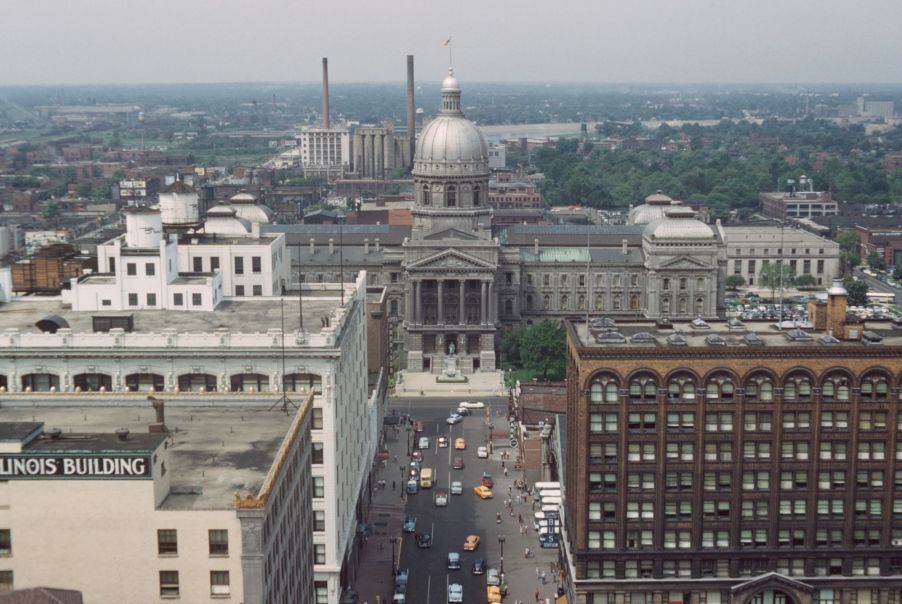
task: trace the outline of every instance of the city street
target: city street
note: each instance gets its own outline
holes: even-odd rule
[[[408,602],[446,603],[449,583],[463,585],[464,602],[486,602],[486,575],[472,575],[473,560],[483,558],[487,567],[502,571],[502,546],[504,582],[510,588],[505,602],[535,602],[535,589],[539,590],[542,600],[553,597],[556,588],[552,566],[557,560],[557,549],[541,550],[533,526],[532,498],[518,504],[514,481],[523,474],[514,470],[516,451],[509,448],[505,399],[488,400],[486,409],[476,409],[460,423],[452,426],[444,421],[457,405],[457,400],[416,400],[393,401],[392,409],[423,423],[423,432],[408,431],[404,426],[397,432],[387,426],[390,456],[377,478],[387,482],[386,489],[377,493],[379,516],[385,516],[386,493],[394,497],[398,507],[391,515],[393,521],[384,535],[376,535],[376,539],[398,538],[395,555],[400,567],[410,569]],[[432,468],[435,475],[434,487],[402,498],[402,486],[406,481],[409,461],[408,445],[414,448],[422,436],[429,437],[430,447],[423,451],[423,468]],[[490,473],[495,483],[493,499],[481,500],[472,489],[480,484],[483,472]],[[376,600],[363,583],[369,583],[363,567],[357,589],[361,603],[376,604]],[[493,452],[487,460],[477,458],[477,448],[486,444],[491,431],[495,433]],[[407,514],[417,517],[415,532],[400,532],[400,522]],[[479,536],[481,541],[475,552],[463,551],[464,540],[470,534]],[[433,535],[432,548],[417,548],[415,534],[425,533]],[[449,492],[447,507],[435,507],[434,496],[438,488]],[[448,552],[458,552],[461,557],[461,569],[447,569]],[[451,481],[462,481],[462,495],[450,495]],[[466,440],[466,450],[454,450],[455,440],[461,436]],[[449,448],[437,448],[437,436],[447,436]],[[505,479],[501,456],[503,451],[510,453],[510,459],[504,462],[509,472]],[[461,457],[465,466],[462,470],[451,468],[455,457]],[[387,579],[391,571],[386,564],[377,571]],[[519,515],[528,529],[528,535],[520,534]],[[504,504],[509,495],[512,499],[513,517]],[[366,557],[373,554],[374,548],[368,547],[362,566],[367,567]],[[377,592],[383,602],[387,593],[383,586]],[[526,546],[535,554],[528,559],[524,555]],[[526,476],[527,484],[537,480],[539,476]],[[546,577],[546,585],[539,580],[543,572]],[[490,431],[487,420],[495,425]]]

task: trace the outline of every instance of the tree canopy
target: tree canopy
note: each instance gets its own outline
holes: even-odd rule
[[[503,336],[501,346],[504,357],[508,364],[519,369],[524,369],[543,379],[559,380],[564,378],[566,365],[566,333],[563,324],[555,320],[547,320],[535,325],[512,330]]]

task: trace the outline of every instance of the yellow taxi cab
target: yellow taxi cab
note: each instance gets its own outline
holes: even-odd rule
[[[493,497],[493,493],[491,489],[487,487],[481,485],[473,488],[474,492],[482,499],[488,499]]]
[[[495,585],[491,585],[486,587],[486,595],[488,603],[498,603],[502,602],[502,595],[500,586]]]
[[[474,535],[470,534],[466,539],[463,546],[464,551],[475,551],[478,547],[480,543],[480,538],[478,535]]]
[[[466,443],[464,438],[457,438],[454,443],[454,448],[457,450],[462,450],[466,448]]]

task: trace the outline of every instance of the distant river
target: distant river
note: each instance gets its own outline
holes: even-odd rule
[[[496,125],[480,126],[480,129],[489,141],[496,142],[503,139],[511,140],[523,137],[530,138],[541,138],[578,135],[580,131],[580,123],[535,123],[531,124]],[[665,123],[674,128],[679,128],[686,124],[697,124],[704,127],[709,127],[719,124],[721,120],[652,120],[640,122],[646,129],[653,130],[658,128],[661,124]],[[596,122],[588,122],[587,127],[590,134],[594,133]],[[751,119],[750,121],[761,123],[761,119]]]

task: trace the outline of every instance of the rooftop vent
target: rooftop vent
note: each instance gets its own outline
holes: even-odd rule
[[[48,436],[51,440],[59,440],[62,434],[62,430],[58,428],[51,428],[44,431],[44,434]]]
[[[836,345],[840,344],[840,340],[831,334],[824,334],[819,340],[822,344],[827,345]]]
[[[670,319],[666,317],[662,317],[656,321],[656,327],[659,329],[672,329],[673,325]]]
[[[639,332],[630,337],[630,342],[634,344],[656,344],[657,340],[655,336],[648,332]]]
[[[626,337],[621,333],[615,330],[604,330],[599,333],[595,333],[594,337],[597,343],[617,344],[626,342]]]
[[[867,343],[873,344],[882,342],[883,337],[873,331],[866,330],[862,332],[862,339]]]
[[[59,328],[69,328],[69,324],[61,317],[55,314],[51,314],[46,316],[34,324],[43,332],[48,333],[56,333]]]
[[[718,335],[714,334],[709,334],[705,339],[706,344],[713,346],[726,346],[727,342],[724,338]]]
[[[743,340],[747,345],[754,346],[760,346],[764,344],[764,342],[757,333],[753,332],[749,332],[743,336]]]
[[[787,339],[793,342],[803,342],[812,341],[813,339],[811,336],[798,327],[796,327],[788,331],[784,332]]]
[[[687,346],[688,342],[685,337],[678,333],[674,333],[667,337],[667,344],[674,346]]]
[[[706,330],[711,328],[701,317],[698,317],[691,322],[691,326],[693,329]]]
[[[729,330],[740,330],[745,329],[745,324],[737,318],[733,317],[727,321],[727,326]]]

